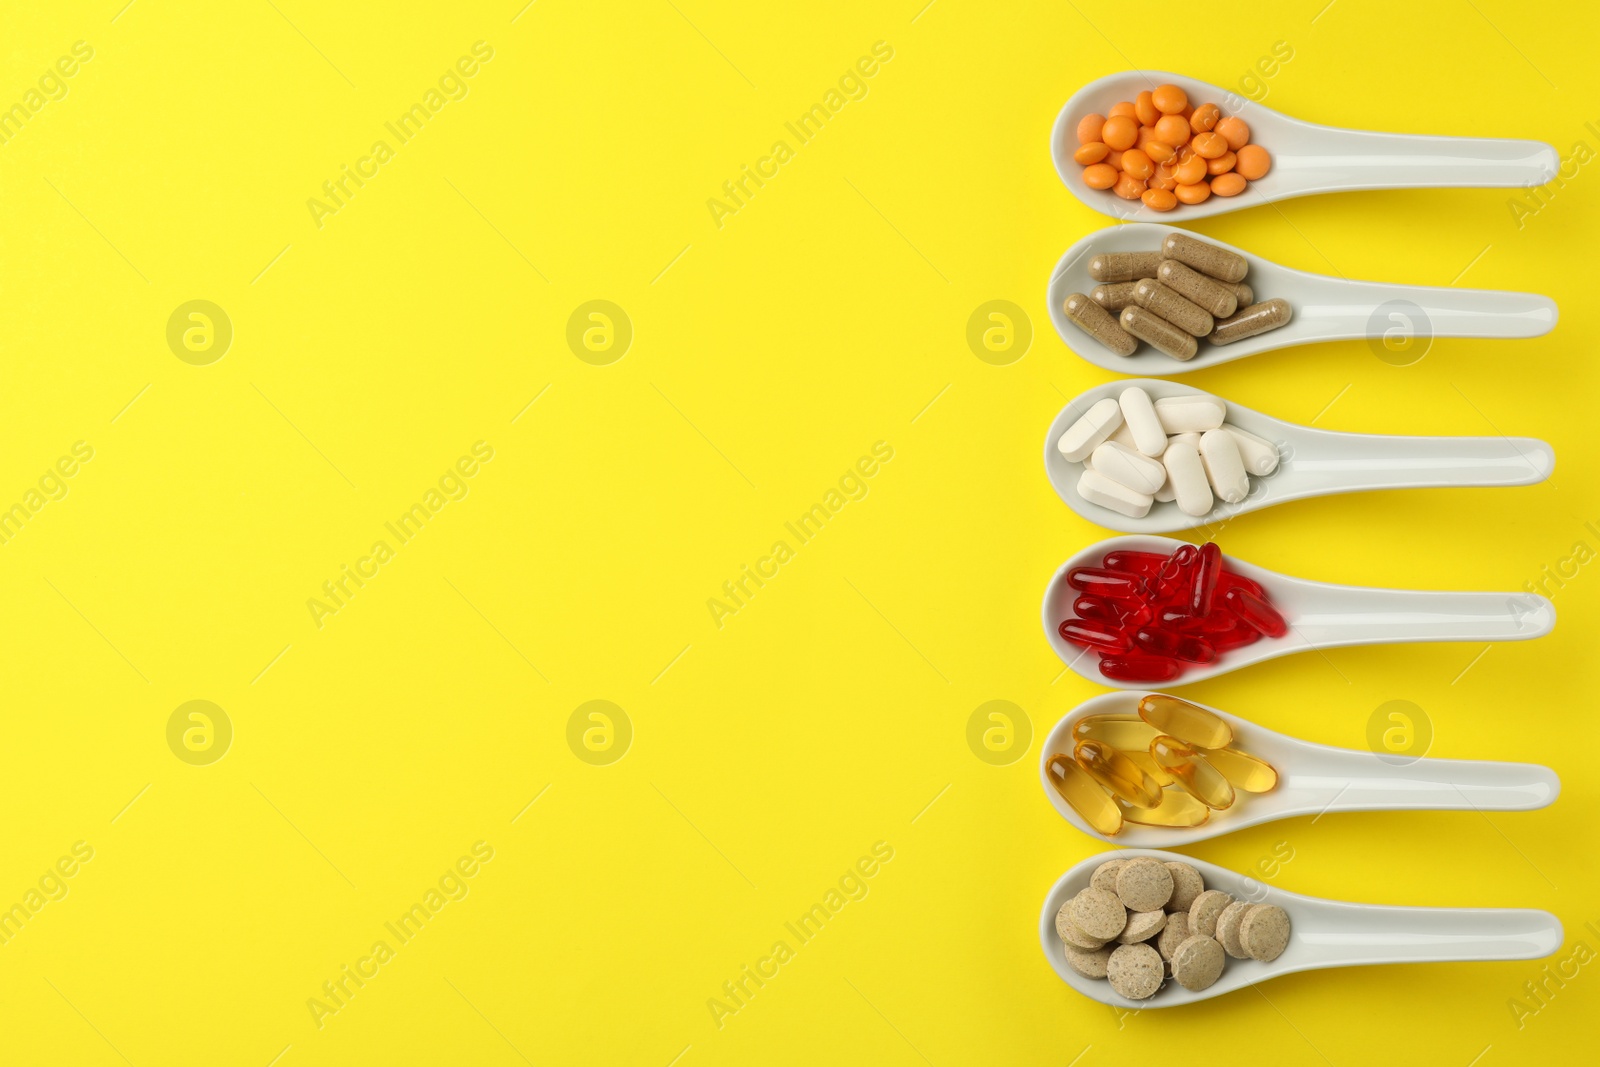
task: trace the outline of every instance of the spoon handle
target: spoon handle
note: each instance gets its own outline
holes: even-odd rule
[[[1328,433],[1289,444],[1297,477],[1318,492],[1348,492],[1382,489],[1530,485],[1547,479],[1555,468],[1554,450],[1542,440],[1522,437],[1428,437]],[[1269,479],[1261,485],[1269,495],[1272,487]]]
[[[1554,301],[1543,295],[1510,291],[1418,286],[1326,278],[1316,291],[1299,303],[1294,312],[1318,340],[1365,339],[1398,352],[1401,345],[1424,347],[1433,337],[1526,338],[1548,334],[1558,322],[1558,308]]]
[[[1511,762],[1417,758],[1347,750],[1338,754],[1322,749],[1307,772],[1286,770],[1283,786],[1307,797],[1302,813],[1320,815],[1333,811],[1407,810],[1447,810],[1508,811],[1531,810],[1548,806],[1560,793],[1559,775],[1544,765]]]
[[[1302,962],[1310,967],[1476,960],[1510,960],[1539,958],[1555,952],[1562,944],[1563,926],[1553,913],[1530,909],[1480,909],[1357,905],[1329,902],[1327,908],[1308,908],[1295,919],[1291,945],[1302,952]]]
[[[1274,165],[1316,191],[1389,188],[1530,187],[1546,184],[1555,178],[1561,161],[1555,149],[1543,141],[1414,135],[1354,130],[1322,126],[1293,151],[1281,151]]]
[[[1555,608],[1545,596],[1529,593],[1493,593],[1418,591],[1307,584],[1304,594],[1295,598],[1290,637],[1323,648],[1378,643],[1523,640],[1542,636],[1554,628]]]

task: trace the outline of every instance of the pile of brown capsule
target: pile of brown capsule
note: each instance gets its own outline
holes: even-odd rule
[[[1100,254],[1090,260],[1088,271],[1099,284],[1087,295],[1073,292],[1062,303],[1066,318],[1106,348],[1119,356],[1133,356],[1142,340],[1169,357],[1185,362],[1195,357],[1201,337],[1215,345],[1225,345],[1279,328],[1292,321],[1292,307],[1281,298],[1255,303],[1253,290],[1245,281],[1249,263],[1234,252],[1183,234],[1169,234],[1160,251]]]

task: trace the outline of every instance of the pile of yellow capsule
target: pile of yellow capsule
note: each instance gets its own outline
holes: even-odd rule
[[[1050,781],[1063,798],[1096,832],[1109,837],[1120,833],[1125,823],[1170,827],[1191,827],[1205,824],[1212,812],[1230,809],[1239,793],[1265,793],[1277,786],[1277,771],[1269,764],[1234,747],[1232,728],[1227,722],[1203,707],[1163,694],[1149,694],[1140,700],[1137,716],[1086,716],[1074,724],[1072,734],[1073,753],[1052,755],[1047,765]]]

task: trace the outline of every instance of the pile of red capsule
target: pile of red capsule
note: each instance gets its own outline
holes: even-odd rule
[[[1068,584],[1080,593],[1072,606],[1076,616],[1059,624],[1061,638],[1099,653],[1101,675],[1118,682],[1165,682],[1178,678],[1188,666],[1209,664],[1223,654],[1266,637],[1283,637],[1289,626],[1258,583],[1225,569],[1218,545],[1210,541],[1202,546],[1183,545],[1171,555],[1123,550],[1106,553],[1100,567],[1078,567],[1067,573]]]

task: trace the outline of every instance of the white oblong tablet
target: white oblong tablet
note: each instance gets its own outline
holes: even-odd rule
[[[1279,465],[1279,455],[1277,447],[1273,442],[1230,424],[1225,424],[1222,428],[1233,436],[1241,454],[1245,466],[1249,473],[1259,476],[1270,475]]]
[[[1194,445],[1185,441],[1173,441],[1164,453],[1163,460],[1173,490],[1176,503],[1185,514],[1196,517],[1203,516],[1211,511],[1213,504],[1213,497],[1199,453]]]
[[[1094,404],[1087,413],[1069,427],[1058,440],[1057,445],[1059,451],[1069,462],[1079,462],[1123,424],[1122,412],[1116,399],[1108,397]]]
[[[1162,486],[1153,495],[1153,499],[1158,502],[1172,502],[1177,498],[1170,477],[1165,477]],[[1165,468],[1163,464],[1163,471],[1165,476]]]
[[[1119,405],[1127,428],[1138,451],[1146,456],[1158,457],[1164,452],[1168,437],[1156,413],[1149,394],[1142,388],[1133,385],[1119,395]]]
[[[1150,495],[1140,493],[1103,475],[1098,470],[1085,470],[1078,483],[1078,493],[1087,501],[1131,518],[1142,518],[1148,513],[1153,499]]]
[[[1249,478],[1236,439],[1226,430],[1219,428],[1208,431],[1202,435],[1199,450],[1205,473],[1215,495],[1227,503],[1234,504],[1244,501],[1249,492]]]
[[[1203,432],[1220,427],[1223,423],[1226,412],[1225,404],[1215,397],[1203,396],[1168,397],[1155,400],[1153,407],[1164,429],[1169,434],[1192,432]]]
[[[1106,440],[1123,445],[1131,450],[1138,451],[1135,439],[1124,417],[1123,423]]]
[[[1098,446],[1091,455],[1092,466],[1096,472],[1141,494],[1152,495],[1160,488],[1165,479],[1165,469],[1161,463],[1114,441],[1107,441]]]

